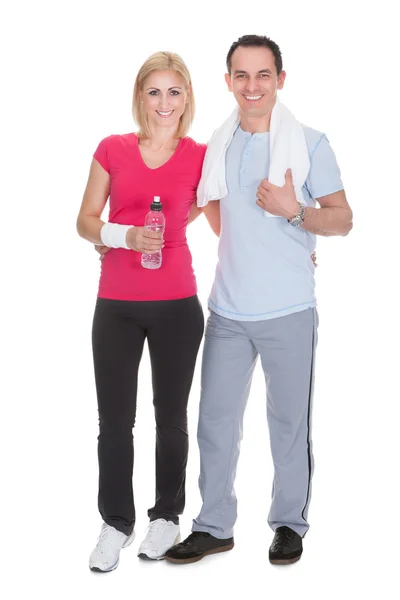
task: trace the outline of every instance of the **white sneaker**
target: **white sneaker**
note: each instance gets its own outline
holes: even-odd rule
[[[180,532],[179,525],[177,525],[171,521],[167,521],[164,519],[156,519],[158,520],[151,521],[148,527],[146,536],[139,549],[138,553],[138,557],[144,559],[159,560],[164,558],[165,552],[180,541]]]
[[[89,566],[92,571],[104,572],[108,572],[117,568],[119,561],[120,550],[130,545],[135,537],[134,531],[130,536],[128,536],[109,525],[103,523],[96,547],[90,555]]]

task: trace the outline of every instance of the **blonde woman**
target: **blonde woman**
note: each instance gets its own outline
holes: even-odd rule
[[[134,87],[133,114],[139,128],[137,133],[110,136],[102,140],[94,154],[77,224],[78,233],[91,243],[111,249],[103,256],[97,303],[94,316],[92,341],[99,416],[98,456],[99,464],[99,485],[98,506],[103,522],[98,542],[90,557],[89,566],[94,571],[111,571],[118,566],[120,550],[131,543],[134,536],[135,514],[132,484],[133,458],[134,454],[132,430],[135,422],[138,368],[146,338],[151,359],[156,427],[156,502],[148,511],[150,524],[138,554],[141,558],[160,559],[179,539],[179,515],[183,512],[185,501],[185,474],[188,452],[187,405],[196,359],[204,328],[203,313],[197,295],[196,282],[186,238],[186,227],[200,212],[194,203],[206,148],[186,136],[194,116],[194,98],[189,71],[180,57],[168,52],[158,52],[150,57],[139,70]],[[160,196],[166,221],[165,234],[144,230],[143,223],[154,196]],[[162,248],[162,267],[156,270],[144,269],[141,264],[141,254],[153,253]],[[217,203],[211,203],[212,215],[208,215],[214,229],[218,228]],[[104,223],[100,218],[109,197],[110,201],[109,223]]]

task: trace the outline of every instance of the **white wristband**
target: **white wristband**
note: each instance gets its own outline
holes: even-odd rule
[[[128,230],[134,226],[132,225],[122,225],[114,223],[105,223],[101,229],[100,236],[102,241],[105,246],[112,248],[120,248],[129,249],[126,243],[126,235]]]

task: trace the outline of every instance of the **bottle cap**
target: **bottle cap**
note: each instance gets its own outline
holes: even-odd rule
[[[150,209],[153,211],[161,211],[162,209],[162,204],[159,196],[154,196],[154,199],[150,206]]]

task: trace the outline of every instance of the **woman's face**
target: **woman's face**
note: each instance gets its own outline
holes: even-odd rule
[[[176,130],[179,125],[179,121],[185,110],[188,99],[188,91],[183,77],[174,70],[164,70],[162,71],[156,71],[150,74],[145,81],[141,95],[141,100],[148,119],[148,123],[151,128],[157,127],[167,127]]]

